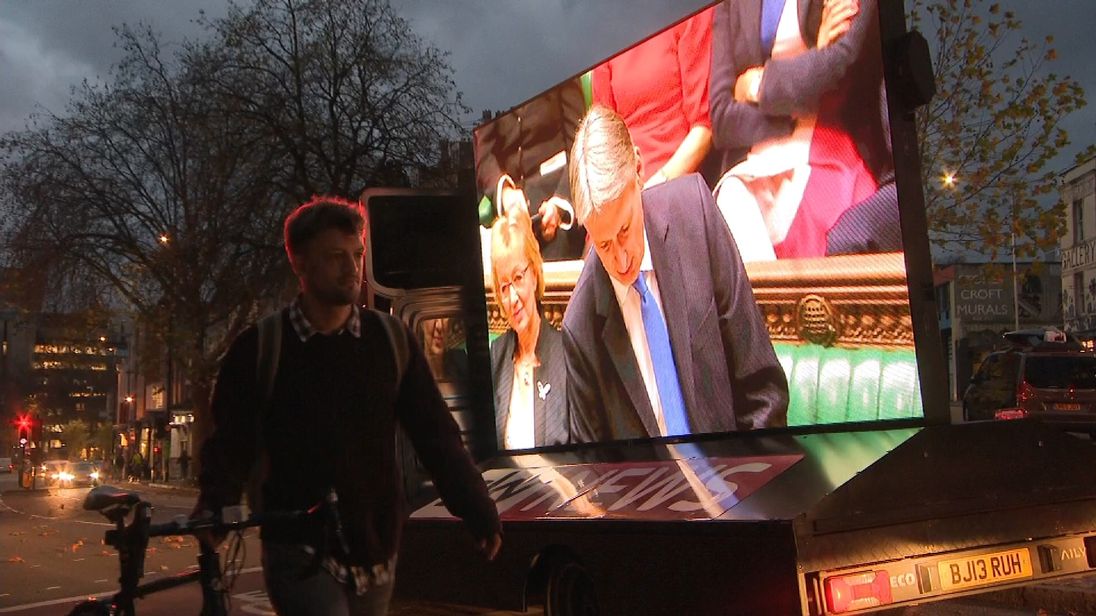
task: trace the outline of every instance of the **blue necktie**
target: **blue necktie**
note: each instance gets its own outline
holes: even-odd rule
[[[761,41],[763,57],[767,60],[771,55],[780,18],[785,4],[785,0],[762,0],[761,23],[760,37]]]
[[[641,272],[633,284],[640,294],[642,319],[652,361],[664,418],[668,435],[681,435],[690,433],[686,410],[673,356],[668,331],[662,314],[644,278],[645,273]]]

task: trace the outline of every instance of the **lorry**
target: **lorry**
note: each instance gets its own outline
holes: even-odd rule
[[[789,387],[786,420],[756,429],[644,435],[590,441],[573,438],[509,447],[500,413],[506,412],[490,347],[511,328],[492,267],[491,226],[509,224],[503,189],[522,188],[544,255],[548,254],[543,203],[554,196],[569,199],[566,175],[575,117],[544,118],[544,102],[582,114],[600,99],[598,70],[628,64],[604,62],[475,128],[475,179],[470,169],[454,192],[371,189],[362,196],[369,222],[366,268],[369,304],[401,317],[420,337],[444,395],[501,516],[505,547],[490,564],[471,549],[471,541],[434,493],[409,449],[404,459],[411,514],[403,539],[396,595],[519,610],[541,605],[546,614],[854,614],[925,603],[1094,572],[1096,565],[1096,450],[1089,441],[1032,420],[954,423],[948,404],[912,111],[932,94],[925,40],[906,31],[901,0],[860,1],[860,17],[869,19],[853,78],[881,70],[882,117],[866,99],[846,99],[843,107],[886,137],[890,163],[873,170],[875,207],[882,198],[883,223],[870,229],[867,241],[842,254],[802,255],[744,263],[754,298]],[[540,317],[556,329],[566,328],[571,296],[584,268],[595,267],[596,252],[582,247],[580,254],[549,258],[535,272],[543,287],[537,306]],[[723,58],[726,19],[746,1],[683,10],[668,30],[643,39],[637,48],[701,23],[711,28],[711,72]],[[538,149],[521,134],[533,121],[555,123],[546,147]],[[537,382],[539,399],[566,393]],[[661,83],[657,75],[640,75],[639,80]],[[721,130],[712,109],[712,132]]]

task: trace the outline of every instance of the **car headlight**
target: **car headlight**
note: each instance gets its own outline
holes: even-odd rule
[[[70,481],[74,479],[74,475],[70,473],[66,472],[62,472],[58,475],[60,475],[60,479],[64,481]]]
[[[94,480],[98,480],[99,478],[99,472],[95,471],[94,471],[90,473],[90,478]]]
[[[53,473],[51,476],[52,479],[58,479],[60,478],[60,474],[58,473]]]

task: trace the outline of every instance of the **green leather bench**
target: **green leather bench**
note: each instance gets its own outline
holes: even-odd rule
[[[922,417],[923,413],[915,354],[912,349],[850,349],[808,344],[790,344],[776,343],[774,348],[788,378],[790,399],[788,421],[791,426]]]

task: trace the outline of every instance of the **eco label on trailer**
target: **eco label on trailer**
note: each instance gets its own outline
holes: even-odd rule
[[[1033,571],[1029,550],[1024,548],[940,561],[937,564],[941,587],[944,591],[960,590],[1007,581],[1032,577]]]
[[[632,463],[566,465],[554,467],[487,470],[483,474],[490,495],[496,503],[501,519],[510,521],[552,518],[616,518],[658,520],[709,519],[716,518],[800,460],[802,454],[741,457],[711,457]],[[453,519],[438,499],[416,511],[411,517],[422,519],[440,518]]]

